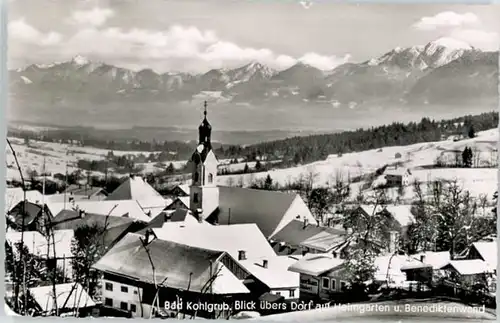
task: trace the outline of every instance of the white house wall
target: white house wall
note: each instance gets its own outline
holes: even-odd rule
[[[146,311],[146,307],[151,307],[147,305],[143,305],[143,312],[141,316],[141,298],[143,294],[142,288],[138,288],[138,287],[108,280],[102,279],[102,299],[103,305],[106,305],[106,298],[112,299],[113,303],[112,307],[116,309],[121,309],[120,305],[122,301],[123,302],[127,303],[127,310],[131,311],[131,304],[134,304],[136,307],[136,311],[131,313],[133,317],[149,317],[149,310]],[[106,283],[110,283],[113,287],[113,291],[106,290]],[[127,288],[127,292],[122,291],[122,286]]]

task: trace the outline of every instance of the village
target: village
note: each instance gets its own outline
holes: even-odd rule
[[[6,193],[6,312],[13,315],[48,316],[155,318],[243,318],[358,304],[377,306],[378,302],[411,299],[445,300],[495,310],[497,256],[496,217],[497,191],[477,200],[458,180],[419,182],[409,169],[398,164],[385,166],[365,191],[354,192],[346,178],[339,178],[328,187],[316,187],[302,183],[284,190],[274,189],[273,180],[268,172],[261,184],[250,187],[220,185],[220,163],[212,148],[212,125],[208,122],[206,103],[199,130],[198,145],[188,162],[189,179],[173,186],[168,195],[160,194],[142,174],[130,174],[111,192],[88,184],[70,185],[62,192],[47,194],[26,186],[8,187]],[[414,192],[413,198],[390,198],[404,190]],[[498,132],[494,129],[484,134],[496,136]],[[16,158],[15,150],[9,156]]]

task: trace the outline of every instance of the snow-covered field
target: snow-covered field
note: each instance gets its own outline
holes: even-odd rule
[[[360,152],[343,154],[342,156],[330,155],[326,160],[286,169],[274,169],[268,172],[234,175],[218,176],[218,185],[229,185],[242,182],[247,185],[256,180],[263,179],[269,174],[275,183],[283,185],[314,174],[314,185],[318,186],[327,185],[333,182],[338,175],[345,179],[352,178],[371,173],[385,165],[399,162],[401,166],[411,171],[413,177],[423,182],[434,180],[456,180],[474,195],[484,194],[491,196],[497,187],[497,168],[480,168],[468,169],[458,168],[426,169],[422,167],[434,164],[438,156],[444,161],[454,159],[457,151],[461,152],[466,146],[471,147],[478,159],[478,164],[484,165],[497,159],[498,129],[492,129],[477,134],[476,138],[457,141],[449,140],[403,146],[388,147]],[[46,171],[53,173],[65,174],[66,160],[68,164],[68,172],[74,171],[77,159],[102,160],[108,154],[109,150],[87,147],[78,147],[62,144],[31,141],[28,148],[20,138],[10,138],[26,177],[30,169],[41,172],[45,154]],[[12,154],[7,147],[7,179],[19,178]],[[136,164],[145,168],[143,173],[148,173],[163,170],[155,163]],[[224,166],[232,171],[243,170],[245,162]],[[116,156],[128,154],[135,155],[143,154],[148,156],[147,152],[112,151]],[[355,195],[364,183],[353,183],[352,190]],[[411,198],[413,194],[412,188],[408,187],[404,193],[404,198]],[[172,162],[175,168],[183,168],[185,161]],[[220,160],[220,164],[228,164],[229,160]],[[255,163],[249,162],[248,166],[254,169]],[[168,166],[169,162],[163,164]]]
[[[318,186],[327,185],[333,182],[337,176],[341,176],[344,180],[350,176],[351,178],[372,173],[387,164],[401,163],[402,167],[409,169],[416,178],[424,182],[431,180],[456,180],[474,195],[485,194],[491,196],[497,187],[497,168],[456,169],[451,168],[435,169],[423,169],[422,167],[434,164],[439,155],[445,161],[453,151],[462,151],[468,145],[479,157],[481,165],[488,163],[497,158],[498,132],[496,128],[476,134],[476,138],[457,141],[449,140],[403,146],[388,147],[360,152],[343,154],[342,156],[330,155],[326,160],[287,169],[278,169],[263,173],[221,176],[219,178],[219,185],[226,185],[240,182],[243,177],[243,184],[247,185],[255,180],[263,179],[269,174],[275,183],[284,184],[296,181],[301,177],[306,177],[314,174],[314,184]],[[358,183],[353,186],[353,191],[357,192],[359,187],[363,183]],[[412,194],[409,187],[407,194]]]

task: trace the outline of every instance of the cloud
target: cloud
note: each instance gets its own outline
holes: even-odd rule
[[[451,33],[451,37],[466,42],[475,47],[485,51],[498,51],[500,47],[500,36],[498,33],[475,29],[457,29]]]
[[[423,17],[416,23],[412,26],[416,29],[421,30],[435,30],[439,28],[446,27],[460,27],[465,25],[469,25],[478,24],[480,21],[476,15],[472,13],[465,13],[461,14],[454,12],[450,11],[446,11],[437,14],[433,16]]]
[[[300,61],[323,70],[329,70],[347,61],[349,57],[324,56],[316,53],[308,53],[301,57],[296,58],[274,52],[270,49],[245,47],[219,38],[212,30],[201,30],[195,27],[173,26],[166,30],[160,31],[137,29],[124,30],[119,28],[111,28],[99,29],[92,27],[79,30],[59,47],[58,53],[67,57],[73,56],[78,54],[110,63],[128,67],[136,66],[152,68],[162,72],[176,70],[181,66],[184,71],[193,72],[205,72],[211,68],[234,67],[253,61],[258,61],[273,68],[280,69],[287,68]]]
[[[339,65],[348,62],[351,56],[348,54],[343,57],[331,56],[325,56],[319,55],[315,53],[307,53],[298,60],[304,63],[313,66],[322,70],[330,70]]]
[[[52,46],[57,44],[61,42],[62,38],[61,34],[51,31],[47,33],[42,32],[27,23],[24,18],[20,18],[9,23],[8,28],[8,35],[10,40],[23,43],[28,44],[43,46]]]
[[[101,26],[105,24],[107,20],[114,16],[114,11],[108,8],[102,8],[96,7],[90,10],[82,10],[74,11],[69,19],[70,23],[81,25],[85,25],[97,27]]]

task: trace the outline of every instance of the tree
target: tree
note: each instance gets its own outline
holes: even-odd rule
[[[167,174],[173,174],[175,172],[175,168],[172,162],[170,163],[169,164],[166,170]]]
[[[316,219],[320,223],[324,223],[326,213],[332,208],[334,198],[333,194],[330,189],[326,188],[315,188],[310,192],[309,202],[310,208]]]
[[[264,187],[262,187],[266,190],[273,190],[273,181],[270,175],[271,174],[268,174],[264,182]]]
[[[262,167],[261,163],[258,159],[255,165],[255,169],[256,171],[260,171]]]
[[[471,166],[472,168],[472,158],[473,156],[471,148],[467,147],[466,146],[464,150],[462,153],[462,159],[464,167],[470,168]]]
[[[421,186],[419,182],[415,179],[413,186],[417,199],[412,205],[411,212],[415,220],[409,227],[407,232],[407,236],[404,247],[407,253],[412,254],[423,251],[435,249],[435,242],[438,234],[437,227],[437,218],[433,216],[433,214],[427,203],[423,194]]]
[[[475,130],[473,125],[470,125],[468,131],[468,137],[471,138],[475,138],[476,134],[475,136]]]
[[[472,233],[476,224],[477,217],[475,217],[477,206],[473,199],[468,191],[464,191],[457,181],[452,181],[440,187],[433,190],[432,199],[430,205],[431,211],[437,220],[437,224],[438,234],[436,238],[436,247],[438,251],[450,251],[452,258],[468,247],[473,238]]]
[[[75,230],[73,239],[72,241],[71,250],[75,258],[72,262],[74,280],[83,286],[87,287],[89,295],[93,297],[96,295],[99,276],[96,272],[92,270],[92,265],[101,258],[105,251],[105,245],[104,236],[106,229],[106,225],[93,224],[79,227]]]
[[[374,279],[374,276],[377,269],[375,265],[375,260],[376,254],[370,250],[357,249],[349,253],[345,262],[345,273],[348,278],[350,287],[349,288],[353,295],[361,298],[366,295],[366,282]]]

